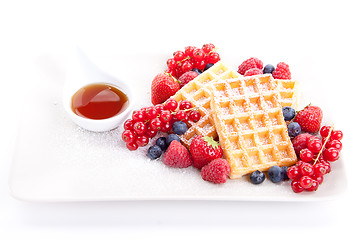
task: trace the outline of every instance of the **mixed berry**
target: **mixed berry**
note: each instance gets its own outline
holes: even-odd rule
[[[279,62],[275,68],[272,64],[268,64],[264,67],[263,68],[263,63],[260,59],[252,57],[246,60],[239,65],[238,69],[238,73],[244,76],[249,76],[261,74],[272,74],[272,76],[276,79],[291,79],[291,73],[289,67],[289,65],[283,62]]]
[[[268,174],[269,179],[275,183],[285,180],[291,180],[291,188],[296,194],[304,191],[316,191],[325,178],[323,177],[331,171],[331,167],[330,163],[338,160],[342,146],[341,140],[344,136],[341,130],[334,130],[334,127],[328,126],[321,126],[322,119],[323,115],[322,110],[318,107],[309,105],[297,113],[292,107],[283,107],[284,120],[288,123],[288,133],[291,139],[295,151],[298,157],[298,161],[295,165],[288,167],[282,167],[274,166],[269,169]],[[255,184],[262,183],[265,179],[265,175],[259,171],[255,171],[250,176],[250,181]]]
[[[184,134],[188,128],[189,121],[195,122],[199,121],[201,115],[191,103],[186,100],[178,102],[173,99],[168,99],[165,103],[143,108],[139,110],[135,110],[132,114],[132,118],[125,121],[124,126],[124,131],[122,134],[122,138],[129,150],[135,150],[139,147],[144,147],[148,144],[150,139],[154,138],[158,132],[169,133],[173,132],[180,135]]]
[[[153,106],[147,107],[134,111],[131,119],[126,120],[122,137],[128,149],[132,151],[147,146],[151,139],[157,136],[159,132],[165,133],[165,136],[159,136],[153,145],[148,148],[147,155],[151,160],[161,159],[166,166],[178,168],[186,168],[192,166],[199,169],[204,180],[218,184],[226,182],[230,173],[230,167],[228,161],[222,158],[223,152],[219,144],[213,138],[205,136],[197,136],[191,143],[189,149],[182,145],[180,136],[185,134],[192,122],[200,121],[201,114],[189,101],[185,100],[178,102],[171,97],[181,88],[219,61],[220,57],[213,44],[205,44],[200,48],[189,46],[182,51],[173,52],[173,57],[166,61],[167,69],[164,73],[157,74],[151,84],[151,99]],[[282,112],[288,128],[288,133],[299,161],[293,166],[272,166],[266,173],[256,170],[250,174],[250,182],[254,184],[261,184],[267,178],[274,183],[290,180],[291,189],[296,193],[307,191],[316,191],[324,179],[325,175],[331,172],[331,167],[330,163],[338,160],[342,146],[343,133],[339,130],[335,130],[333,126],[322,126],[323,111],[319,107],[310,105],[298,112],[292,107],[283,107]],[[246,60],[239,65],[238,72],[245,77],[260,74],[271,74],[276,79],[291,79],[291,74],[288,63],[280,62],[275,66],[268,64],[264,66],[262,61],[254,57]]]

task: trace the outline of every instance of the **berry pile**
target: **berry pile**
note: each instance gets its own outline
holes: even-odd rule
[[[341,140],[344,134],[339,130],[333,130],[333,127],[327,126],[323,126],[320,131],[320,137],[314,136],[309,134],[305,136],[300,135],[293,139],[294,148],[299,152],[300,160],[293,166],[288,169],[287,174],[292,181],[291,186],[294,192],[298,193],[304,191],[316,191],[323,180],[324,175],[330,172],[331,170],[330,162],[333,162],[339,159],[340,152],[342,148]]]
[[[214,44],[208,43],[210,44],[205,44],[200,48],[195,47],[193,46],[189,46],[185,47],[184,51],[177,51],[173,53],[173,58],[167,59],[167,65],[168,69],[166,71],[176,78],[179,78],[183,74],[189,71],[196,69],[200,73],[206,68],[207,64],[214,64],[220,60],[220,56],[216,51]]]
[[[166,166],[176,168],[186,168],[192,165],[201,170],[201,176],[203,180],[218,184],[224,183],[227,181],[230,170],[229,164],[226,159],[222,159],[223,152],[219,144],[211,137],[198,136],[194,138],[190,146],[189,150],[181,144],[179,136],[175,134],[170,134],[165,137],[159,137],[154,145],[149,148],[147,155],[152,160],[159,159],[163,154],[162,161]]]
[[[291,179],[291,188],[296,193],[304,191],[316,191],[323,181],[324,175],[331,171],[330,162],[338,161],[342,145],[341,140],[344,134],[339,130],[335,130],[329,126],[321,126],[323,116],[323,112],[319,107],[309,105],[297,113],[292,107],[283,107],[282,110],[284,118],[288,126],[288,133],[292,141],[295,152],[299,159],[295,165],[290,167],[282,167],[274,166],[269,169],[268,174],[269,179],[275,183],[285,180]],[[259,171],[254,171],[250,176],[250,181],[254,184],[261,184],[265,179],[265,174]]]
[[[173,99],[169,99],[163,104],[159,104],[154,106],[143,108],[132,113],[132,118],[125,121],[124,126],[124,131],[122,134],[122,138],[129,150],[136,150],[137,148],[146,146],[151,138],[155,137],[158,132],[168,133],[173,132],[180,135],[186,132],[189,121],[198,122],[201,116],[199,112],[194,108],[190,102],[186,100],[178,102]]]
[[[276,67],[276,69],[273,65],[269,64],[267,64],[264,68],[263,66],[263,62],[257,58],[252,57],[246,60],[239,65],[238,69],[238,73],[245,76],[249,76],[261,74],[272,74],[272,76],[276,79],[291,79],[291,73],[289,67],[289,65],[283,62],[279,62]]]

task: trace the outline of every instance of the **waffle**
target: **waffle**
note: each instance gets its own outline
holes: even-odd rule
[[[281,166],[288,166],[293,165],[296,161],[296,156],[289,137],[286,124],[283,117],[280,101],[280,95],[277,83],[274,80],[271,75],[260,75],[242,78],[235,70],[228,73],[229,78],[213,82],[208,87],[211,93],[211,106],[213,119],[225,157],[228,161],[231,169],[230,178],[234,179],[257,170],[266,171],[272,166],[276,165]]]
[[[198,110],[201,115],[200,121],[196,122],[189,121],[189,127],[185,134],[180,137],[182,142],[185,146],[189,148],[192,139],[199,135],[207,136],[215,138],[217,137],[217,133],[214,124],[211,114],[210,103],[211,98],[210,97],[211,94],[209,89],[207,87],[209,84],[219,80],[223,76],[224,76],[230,71],[228,67],[221,62],[219,62],[198,76],[183,87],[172,97],[177,101],[186,100],[190,101],[194,106],[199,108]]]
[[[280,98],[279,101],[281,106],[283,107],[288,106],[297,109],[298,105],[299,94],[298,93],[298,82],[294,80],[289,80],[275,79],[275,81],[278,86],[278,90],[280,94]]]

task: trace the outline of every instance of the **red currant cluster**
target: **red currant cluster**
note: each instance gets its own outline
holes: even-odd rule
[[[294,192],[298,193],[305,190],[310,191],[316,191],[318,187],[323,181],[323,176],[331,171],[330,161],[331,163],[339,159],[339,155],[342,148],[341,140],[344,134],[339,130],[333,130],[333,127],[327,126],[323,126],[320,131],[321,139],[315,136],[309,138],[306,143],[306,147],[300,150],[300,160],[296,164],[288,169],[287,174],[289,178],[293,180],[291,186]]]
[[[143,108],[139,110],[135,110],[132,114],[132,118],[125,121],[124,126],[124,131],[122,134],[122,138],[129,150],[136,150],[137,148],[146,146],[151,138],[155,137],[158,132],[168,133],[172,131],[172,124],[177,121],[182,121],[188,124],[190,121],[195,122],[199,121],[201,116],[199,112],[192,106],[191,102],[186,100],[178,102],[173,99],[168,99],[165,103]]]
[[[173,58],[168,59],[167,62],[168,69],[166,71],[176,78],[179,78],[182,74],[191,70],[195,68],[201,71],[205,68],[206,64],[210,63],[214,64],[220,60],[219,54],[215,50],[215,46],[210,43],[208,44],[204,44],[201,49],[193,46],[187,46],[184,51],[177,51],[173,53]]]

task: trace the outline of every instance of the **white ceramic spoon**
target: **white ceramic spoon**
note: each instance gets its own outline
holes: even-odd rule
[[[134,96],[130,86],[126,82],[116,78],[106,73],[100,69],[93,63],[89,59],[79,47],[76,47],[69,56],[68,66],[66,78],[63,90],[63,104],[66,111],[70,117],[76,124],[85,129],[96,132],[108,131],[114,129],[124,122],[134,105]],[[129,102],[128,107],[121,113],[110,118],[98,120],[90,119],[79,116],[74,113],[71,107],[72,96],[81,88],[92,83],[101,83],[110,84],[116,87],[127,95]]]

